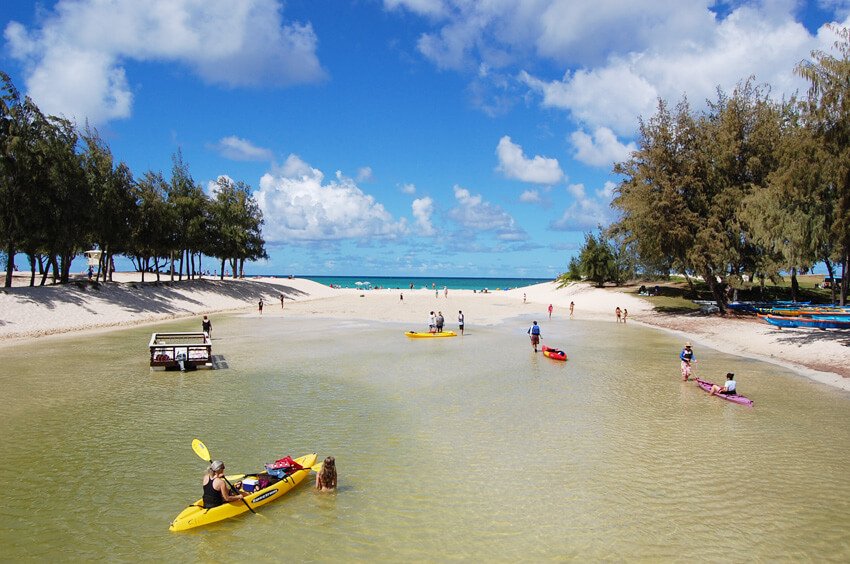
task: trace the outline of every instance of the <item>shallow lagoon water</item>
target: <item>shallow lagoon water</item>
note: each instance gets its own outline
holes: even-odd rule
[[[514,320],[495,327],[472,327],[463,338],[412,341],[402,335],[410,327],[366,322],[245,316],[215,316],[214,354],[223,356],[227,369],[186,373],[148,371],[146,345],[153,330],[197,330],[195,319],[79,337],[48,338],[2,351],[0,443],[6,497],[0,516],[0,542],[6,559],[270,561],[282,558],[311,561],[340,560],[754,560],[798,559],[847,561],[850,557],[850,482],[845,479],[850,452],[849,396],[775,366],[696,347],[698,376],[719,381],[729,369],[737,374],[742,391],[756,402],[751,409],[710,397],[691,383],[681,383],[678,370],[679,337],[634,325],[541,319],[545,343],[566,349],[570,360],[563,364],[532,353],[525,331],[531,319]],[[185,533],[169,533],[168,522],[199,495],[203,465],[189,445],[198,436],[234,472],[249,471],[288,453],[295,456],[314,451],[337,458],[341,486],[336,494],[318,494],[306,483],[260,512]]]

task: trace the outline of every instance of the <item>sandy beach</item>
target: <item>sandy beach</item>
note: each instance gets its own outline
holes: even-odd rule
[[[721,317],[714,315],[671,315],[654,312],[650,303],[632,294],[610,288],[599,289],[580,282],[558,289],[553,282],[487,294],[468,290],[449,290],[447,295],[424,289],[388,289],[376,290],[334,289],[303,278],[254,278],[243,280],[204,279],[176,282],[141,282],[140,273],[116,273],[112,283],[96,285],[82,279],[63,286],[28,287],[29,276],[16,275],[14,287],[0,291],[0,346],[12,346],[18,342],[59,334],[70,334],[231,311],[259,315],[257,301],[264,299],[264,317],[285,315],[408,323],[411,329],[426,327],[428,311],[442,310],[448,328],[455,328],[458,310],[464,310],[467,326],[491,325],[523,315],[545,322],[549,304],[553,305],[553,317],[568,317],[570,301],[575,303],[574,318],[615,322],[615,307],[628,309],[628,323],[642,324],[674,332],[698,346],[708,346],[721,351],[786,366],[811,379],[850,391],[850,335],[843,331],[779,330],[753,318]],[[286,298],[282,309],[280,295]]]

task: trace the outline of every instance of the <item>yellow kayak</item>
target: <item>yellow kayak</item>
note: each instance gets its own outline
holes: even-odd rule
[[[204,508],[202,498],[184,509],[172,522],[169,528],[172,531],[183,531],[227,519],[248,512],[248,508],[242,500],[231,502],[209,509]],[[295,459],[295,461],[304,468],[291,474],[261,490],[251,493],[239,492],[244,494],[244,500],[254,509],[271,502],[281,497],[301,482],[309,475],[311,467],[315,465],[317,454],[313,453]],[[230,480],[257,477],[257,474],[248,474],[227,478]]]
[[[451,331],[445,331],[437,333],[408,331],[404,334],[410,338],[432,338],[453,337],[458,335],[455,332]]]

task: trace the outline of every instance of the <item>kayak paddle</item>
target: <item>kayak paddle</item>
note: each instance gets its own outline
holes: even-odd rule
[[[203,442],[196,438],[192,442],[193,451],[202,459],[204,460],[209,464],[213,463],[209,451]],[[230,489],[235,495],[239,495],[238,492],[231,483],[224,475],[222,477]],[[257,514],[244,498],[241,499],[245,505],[252,513]]]

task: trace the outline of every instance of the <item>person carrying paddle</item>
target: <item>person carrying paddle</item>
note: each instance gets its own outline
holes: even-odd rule
[[[727,379],[724,386],[720,386],[716,384],[712,385],[710,392],[710,395],[720,394],[727,395],[737,395],[736,386],[736,382],[734,379],[734,373],[729,372],[726,376]]]
[[[691,370],[692,364],[695,360],[690,341],[686,343],[680,355],[681,365],[681,372],[683,381],[688,381],[691,374]]]
[[[208,509],[222,505],[227,502],[237,501],[243,499],[243,495],[236,493],[232,495],[224,478],[224,463],[219,460],[214,460],[210,465],[203,478],[203,507]]]
[[[541,331],[537,321],[533,321],[533,325],[529,328],[527,332],[530,336],[530,341],[535,353],[538,352],[538,345],[540,342]]]

